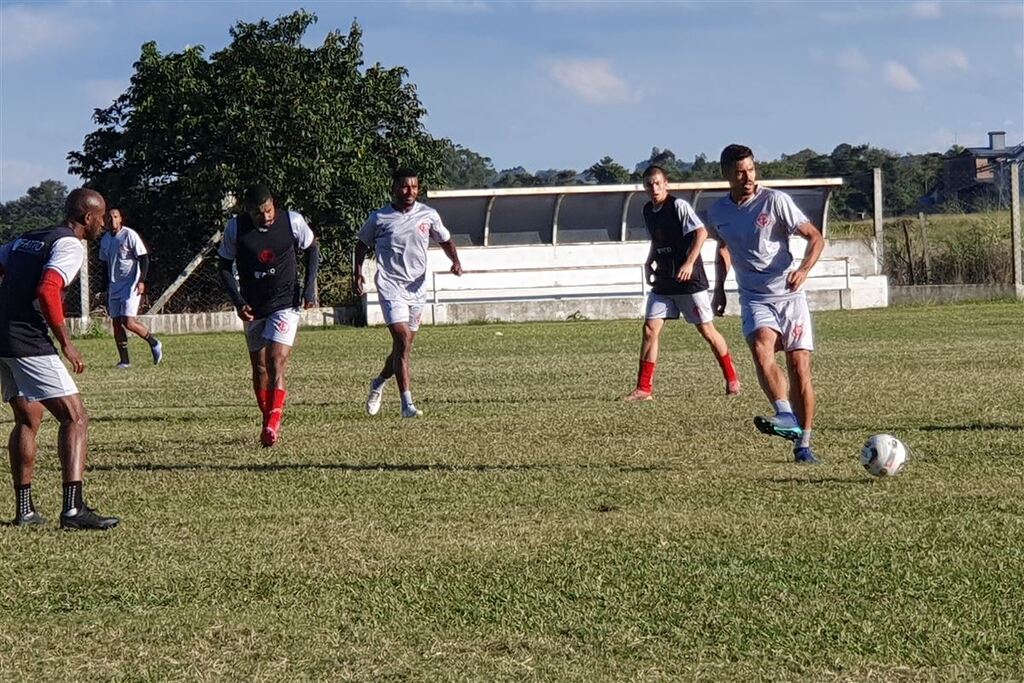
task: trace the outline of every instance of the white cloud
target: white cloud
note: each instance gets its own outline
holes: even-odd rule
[[[474,13],[487,12],[491,10],[491,4],[485,0],[404,0],[403,5],[408,8],[435,11],[439,12],[462,13]]]
[[[921,59],[921,64],[923,68],[933,71],[959,71],[965,73],[969,71],[969,61],[965,53],[961,50],[957,48],[942,48],[930,52],[924,55]]]
[[[639,93],[624,80],[613,72],[611,64],[606,60],[564,59],[551,62],[548,66],[548,75],[557,83],[584,101],[591,104],[618,104],[638,101]]]
[[[98,25],[93,21],[77,15],[71,6],[47,6],[5,5],[0,10],[0,55],[4,61],[26,59],[42,52],[65,51],[80,43],[84,37],[90,35]]]
[[[852,72],[862,72],[866,71],[870,68],[870,64],[867,58],[859,48],[854,47],[842,51],[836,57],[836,64],[845,71]]]
[[[86,104],[91,108],[108,108],[127,88],[127,83],[119,80],[107,79],[92,79],[84,82],[82,87],[86,100]]]
[[[923,1],[915,2],[910,6],[909,11],[911,16],[918,19],[936,19],[941,18],[943,13],[941,4],[933,0],[931,1]]]
[[[921,89],[921,84],[911,72],[908,67],[898,62],[893,61],[889,61],[884,65],[883,74],[883,81],[892,88],[899,91],[906,92],[916,91]]]

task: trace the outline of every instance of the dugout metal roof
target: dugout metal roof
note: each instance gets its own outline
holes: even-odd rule
[[[649,239],[642,217],[642,209],[648,198],[641,184],[428,191],[425,201],[438,211],[458,246],[510,246],[642,241]],[[817,178],[762,181],[763,186],[784,189],[808,217],[825,232],[829,197],[832,190],[843,183],[842,178]],[[669,183],[669,190],[674,196],[687,200],[705,223],[707,207],[729,192],[727,181]]]

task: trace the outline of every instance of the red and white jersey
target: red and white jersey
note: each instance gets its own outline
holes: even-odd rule
[[[790,248],[790,238],[801,225],[810,222],[788,194],[779,190],[758,186],[754,196],[739,205],[727,194],[708,208],[708,221],[713,237],[723,242],[729,250],[736,275],[741,300],[764,301],[788,298],[796,294],[787,288],[787,273],[791,270],[793,258]]]
[[[447,242],[452,238],[436,210],[417,201],[407,213],[388,205],[371,213],[357,235],[361,242],[374,249],[377,266],[376,285],[381,299],[417,303],[424,301],[428,246],[431,237],[438,242]]]

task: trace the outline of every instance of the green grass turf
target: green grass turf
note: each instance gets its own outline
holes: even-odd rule
[[[63,533],[56,529],[60,486],[52,418],[43,427],[35,501],[51,521],[49,529],[0,529],[0,680],[795,680],[1021,680],[1024,676],[1024,307],[1018,302],[817,313],[815,372],[820,405],[815,440],[823,466],[794,466],[788,443],[755,433],[750,417],[767,410],[734,317],[720,321],[746,386],[740,398],[727,399],[712,355],[688,325],[669,324],[663,336],[654,403],[621,404],[635,377],[641,321],[425,327],[413,352],[414,391],[425,418],[401,421],[395,385],[389,384],[380,416],[363,413],[367,381],[378,369],[389,343],[383,329],[302,330],[294,357],[282,442],[271,451],[257,447],[258,426],[242,334],[165,337],[166,363],[153,368],[143,342],[132,340],[133,370],[119,372],[111,339],[81,340],[90,367],[79,383],[92,416],[86,498],[103,512],[122,515],[122,527],[107,533]],[[892,431],[912,447],[912,461],[895,479],[872,479],[859,466],[858,451],[867,435]],[[14,505],[9,487],[0,502],[8,520]]]

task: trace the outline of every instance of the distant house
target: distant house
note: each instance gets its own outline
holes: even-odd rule
[[[967,148],[960,155],[946,160],[944,169],[943,200],[956,202],[975,207],[987,201],[999,206],[1007,206],[1009,202],[1010,174],[1010,162],[1024,162],[1024,142],[1008,148],[1005,143],[1006,134],[1002,131],[993,131],[988,133],[989,139],[988,147]]]

